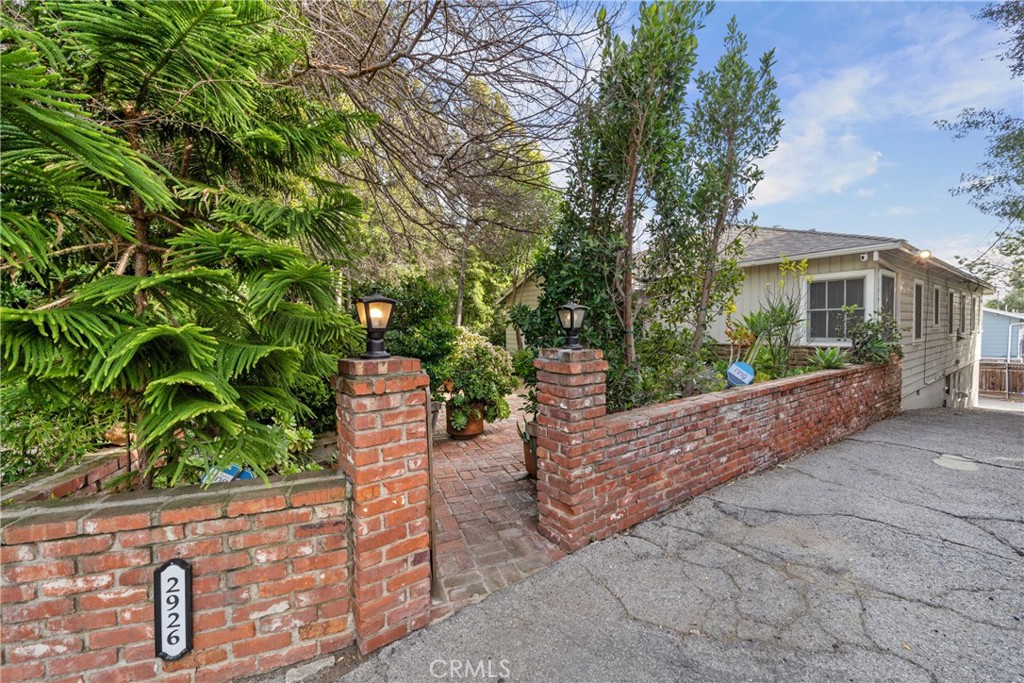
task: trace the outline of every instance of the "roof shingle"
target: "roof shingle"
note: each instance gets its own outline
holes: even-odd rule
[[[899,247],[904,241],[897,238],[844,234],[811,230],[793,230],[776,227],[760,227],[752,237],[747,238],[741,265],[761,261],[776,259],[783,255],[793,260],[838,250],[876,248],[880,245],[889,245],[893,248]]]

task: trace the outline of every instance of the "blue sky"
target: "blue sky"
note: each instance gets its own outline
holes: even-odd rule
[[[951,262],[954,255],[975,256],[992,242],[997,222],[972,208],[965,197],[953,197],[949,190],[984,157],[984,138],[958,140],[933,125],[936,119],[953,118],[964,106],[1002,108],[1020,114],[1024,101],[1024,83],[1012,80],[1005,65],[996,59],[1005,36],[988,23],[972,18],[983,5],[977,3],[857,2],[719,2],[700,35],[700,68],[711,68],[719,55],[727,21],[734,13],[749,41],[752,61],[769,48],[776,48],[775,74],[785,122],[779,148],[765,163],[766,177],[755,193],[754,208],[762,225],[900,237]]]

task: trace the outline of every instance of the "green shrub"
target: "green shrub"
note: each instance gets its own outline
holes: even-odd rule
[[[848,338],[851,343],[850,358],[857,363],[874,363],[889,364],[892,355],[902,359],[901,333],[898,323],[892,316],[884,313],[875,315],[868,319],[861,319],[862,311],[858,311],[855,307],[849,306],[841,309]]]
[[[531,347],[527,347],[512,354],[512,360],[515,375],[525,382],[531,382],[536,376],[536,369],[533,363],[537,356],[536,350]]]
[[[814,352],[808,359],[808,367],[814,370],[831,369],[841,368],[846,364],[848,359],[845,351],[836,347],[831,347],[827,348],[817,348]]]
[[[471,417],[481,417],[489,423],[509,417],[510,410],[506,397],[519,385],[513,371],[511,355],[504,349],[491,344],[484,337],[460,328],[454,350],[445,364],[445,378],[452,383],[449,407],[452,426],[456,429],[464,429]],[[473,407],[474,402],[483,405],[480,411]]]
[[[301,416],[296,419],[297,426],[309,429],[314,435],[336,430],[337,420],[337,405],[335,393],[331,387],[329,378],[308,378],[293,388],[293,395],[310,410],[311,414]]]
[[[123,420],[123,405],[116,400],[79,394],[70,387],[57,383],[34,382],[31,386],[23,381],[3,386],[0,392],[0,477],[3,485],[9,485],[39,473],[52,473],[73,464],[85,454],[98,448],[106,442],[104,435],[112,426]]]

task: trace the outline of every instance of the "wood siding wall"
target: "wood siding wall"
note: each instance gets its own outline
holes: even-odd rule
[[[911,407],[923,407],[914,403],[913,398],[931,386],[937,396],[944,392],[936,390],[936,383],[943,383],[945,375],[955,375],[953,391],[964,391],[976,395],[974,376],[978,353],[981,324],[980,294],[978,287],[932,264],[925,266],[908,255],[893,251],[882,251],[877,261],[870,252],[867,261],[862,261],[859,255],[853,255],[810,260],[806,274],[817,280],[848,273],[852,276],[867,271],[865,296],[869,312],[879,309],[881,297],[879,271],[896,274],[896,295],[897,316],[904,331],[902,340],[904,349],[902,397]],[[747,277],[741,292],[735,301],[737,309],[736,318],[761,307],[766,289],[778,286],[779,274],[777,264],[746,268]],[[914,287],[917,282],[923,285],[922,339],[914,339]],[[951,289],[954,294],[954,333],[949,335],[947,329],[948,294]],[[712,325],[710,333],[717,341],[726,341],[724,316]],[[958,335],[960,302],[962,297],[966,297],[964,332]],[[934,286],[940,288],[939,323],[934,323]],[[806,339],[806,327],[797,343],[816,345]],[[926,399],[932,404],[942,404],[940,399]],[[975,308],[972,326],[972,304]],[[806,298],[806,284],[803,290]]]
[[[542,282],[530,277],[517,285],[505,299],[503,303],[506,308],[521,303],[532,309],[537,307],[542,291]],[[515,330],[512,325],[507,325],[505,337],[506,349],[512,352],[519,350]]]

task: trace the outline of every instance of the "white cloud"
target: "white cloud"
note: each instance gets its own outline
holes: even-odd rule
[[[936,119],[951,118],[966,106],[1001,106],[1020,95],[1019,86],[1009,79],[1006,66],[994,57],[1004,48],[999,45],[1000,35],[961,7],[930,5],[879,25],[879,45],[894,44],[900,47],[810,80],[803,74],[782,74],[780,82],[799,84],[799,91],[782,101],[785,124],[778,149],[764,163],[766,176],[756,193],[758,207],[808,196],[847,192],[877,172],[884,154],[862,136],[873,125],[894,125],[930,129]],[[857,196],[870,196],[873,191],[856,188]]]
[[[891,206],[879,211],[872,212],[868,215],[871,217],[902,217],[916,215],[929,210],[925,207],[911,206]]]

